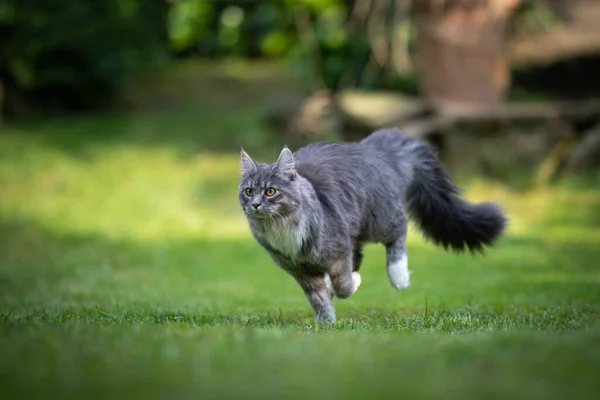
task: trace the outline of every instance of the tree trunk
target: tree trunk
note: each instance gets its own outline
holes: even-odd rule
[[[514,9],[521,0],[491,0],[487,1],[467,0],[421,0],[413,3],[413,13],[417,31],[417,46],[414,62],[419,73],[422,92],[432,106],[438,109],[455,108],[478,108],[495,105],[503,99],[510,83],[509,60],[507,51],[508,21]]]

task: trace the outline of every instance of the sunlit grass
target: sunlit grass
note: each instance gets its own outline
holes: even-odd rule
[[[36,152],[38,165],[33,165],[21,174],[12,174],[11,167],[0,166],[2,179],[0,193],[2,200],[2,212],[5,217],[26,219],[62,233],[81,233],[100,234],[115,238],[125,238],[138,241],[193,237],[217,238],[234,234],[241,235],[243,225],[237,205],[236,188],[237,163],[233,156],[218,156],[204,154],[181,160],[174,150],[167,147],[155,148],[109,147],[96,151],[89,159],[55,157],[55,152]]]

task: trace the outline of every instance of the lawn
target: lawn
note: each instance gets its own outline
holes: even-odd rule
[[[454,255],[424,242],[413,228],[409,242],[413,286],[402,293],[394,292],[386,278],[383,247],[371,246],[366,251],[361,289],[348,300],[336,300],[339,323],[331,328],[315,325],[310,307],[294,281],[276,268],[266,253],[253,241],[237,204],[238,150],[240,144],[261,157],[273,157],[277,150],[260,129],[255,87],[264,87],[259,78],[227,85],[218,95],[201,81],[185,104],[167,109],[39,121],[0,127],[0,392],[3,398],[264,398],[521,398],[525,399],[596,398],[600,390],[600,179],[568,181],[546,188],[517,189],[503,183],[473,178],[463,181],[471,200],[496,199],[505,206],[511,221],[509,234],[484,256]]]

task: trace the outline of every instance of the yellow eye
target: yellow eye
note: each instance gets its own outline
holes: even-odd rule
[[[276,190],[273,188],[267,188],[265,191],[265,195],[269,197],[273,196],[274,194],[275,196]]]
[[[246,196],[252,196],[254,193],[254,189],[252,188],[246,188],[245,191]]]

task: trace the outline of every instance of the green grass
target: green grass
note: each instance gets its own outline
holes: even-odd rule
[[[600,390],[600,184],[570,185],[519,191],[498,183],[475,179],[467,183],[467,197],[473,200],[496,199],[504,204],[511,219],[510,233],[484,257],[448,254],[422,241],[416,231],[411,232],[409,247],[413,286],[402,294],[392,290],[385,275],[383,248],[371,245],[366,252],[361,289],[349,300],[336,301],[339,323],[333,327],[315,326],[310,307],[294,281],[278,269],[250,235],[237,204],[238,145],[256,149],[262,157],[272,157],[276,151],[260,133],[255,96],[251,91],[213,102],[204,94],[194,99],[198,111],[179,109],[156,112],[47,121],[4,127],[0,134],[0,392],[3,398],[90,398],[241,398],[370,398],[594,398]]]

